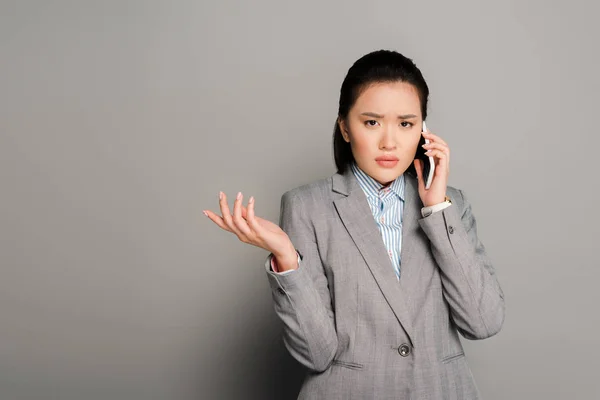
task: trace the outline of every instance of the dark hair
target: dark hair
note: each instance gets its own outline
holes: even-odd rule
[[[412,60],[397,52],[386,50],[378,50],[365,55],[356,61],[348,71],[340,90],[338,117],[335,124],[333,138],[334,157],[338,173],[343,173],[354,160],[350,144],[344,140],[337,120],[346,120],[350,110],[363,90],[373,83],[394,82],[400,81],[408,83],[414,86],[419,95],[421,111],[423,120],[427,118],[427,104],[429,93],[428,87],[420,71]],[[415,166],[411,163],[406,171],[416,176]]]

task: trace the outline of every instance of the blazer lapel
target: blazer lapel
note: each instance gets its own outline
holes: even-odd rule
[[[374,219],[366,197],[349,167],[343,174],[334,174],[332,190],[346,196],[333,201],[342,221],[364,259],[391,309],[407,334],[413,346],[416,346],[412,325],[412,319],[409,310],[407,295],[398,281],[386,248]],[[414,178],[406,175],[405,198],[405,204],[403,218],[403,234],[401,254],[401,282],[409,272],[404,270],[404,265],[408,265],[415,256],[411,248],[411,235],[404,235],[405,229],[413,230],[416,224],[418,228],[417,218],[414,214],[415,207],[419,207],[418,191],[413,183]]]
[[[427,251],[429,251],[428,244],[428,239],[420,227],[418,220],[421,216],[421,209],[423,205],[418,192],[418,183],[417,178],[405,173],[405,199],[402,225],[401,270],[401,275],[399,283],[399,288],[409,307],[411,317],[418,313],[417,305],[415,299],[421,297],[415,291],[423,290],[421,280],[423,271],[421,270],[422,261]]]

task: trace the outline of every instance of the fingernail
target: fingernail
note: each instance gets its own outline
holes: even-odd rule
[[[238,192],[237,197],[238,200],[242,198],[242,193],[240,192]]]
[[[208,217],[208,213],[207,212],[203,210],[204,215],[207,217]]]
[[[224,193],[220,191],[219,194],[219,199],[223,199],[224,194],[222,194]]]
[[[249,200],[249,203],[253,203],[254,202],[254,198],[252,195]]]

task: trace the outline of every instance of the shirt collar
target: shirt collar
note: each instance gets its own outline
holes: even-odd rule
[[[358,167],[356,163],[352,161],[351,168],[361,187],[367,196],[374,197],[383,197],[390,191],[398,196],[402,200],[404,201],[404,189],[405,183],[404,174],[401,175],[386,187],[371,177]]]

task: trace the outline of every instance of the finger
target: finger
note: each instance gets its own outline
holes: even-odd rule
[[[428,139],[432,141],[434,141],[440,143],[444,145],[448,145],[447,144],[443,139],[436,135],[431,133],[432,132],[423,132],[423,136]]]
[[[247,218],[247,207],[243,206],[243,204],[240,206],[241,210],[241,215],[244,220],[246,220],[246,223],[248,223]],[[250,226],[249,224],[248,226]]]
[[[438,164],[441,163],[446,163],[448,158],[448,157],[445,153],[440,150],[434,149],[435,150],[430,150],[424,153],[428,156],[431,156],[437,158],[438,160]]]
[[[236,227],[244,237],[239,239],[244,241],[248,241],[249,237],[252,233],[246,221],[242,216],[242,212],[243,194],[240,192],[236,198],[234,205],[234,210],[232,219]]]
[[[426,155],[438,158],[446,158],[447,156],[444,152],[438,149],[433,149],[425,152]]]
[[[231,213],[227,203],[227,198],[224,192],[220,192],[221,196],[220,201],[220,206],[224,222],[230,230],[238,236],[242,235],[235,225],[233,221]]]
[[[218,215],[208,210],[204,210],[207,217],[221,228],[229,232],[233,233],[225,223],[223,219]]]
[[[243,203],[240,204],[241,214],[244,219],[246,219],[247,208],[243,205]]]
[[[449,147],[446,145],[439,143],[435,142],[431,142],[423,145],[421,146],[427,150],[438,149],[442,151],[446,154],[449,155],[450,151]]]
[[[256,220],[255,217],[255,200],[253,196],[251,196],[248,203],[247,211],[246,216],[246,220],[250,228],[251,229],[255,232],[259,231],[260,230],[260,226]]]

